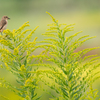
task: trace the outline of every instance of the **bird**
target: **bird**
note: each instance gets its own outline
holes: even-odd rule
[[[0,22],[0,28],[1,36],[4,29],[5,30],[7,27],[8,21],[6,20],[11,19],[7,16],[3,16]]]

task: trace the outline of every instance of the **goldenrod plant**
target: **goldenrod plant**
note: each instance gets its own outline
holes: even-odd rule
[[[0,35],[0,44],[1,42],[0,50],[1,58],[0,56],[0,61],[4,63],[2,65],[1,63],[1,68],[4,68],[13,74],[14,74],[19,87],[15,86],[14,86],[9,82],[7,82],[4,78],[0,78],[0,86],[9,89],[14,92],[23,99],[20,100],[37,100],[41,97],[36,95],[38,94],[34,91],[36,90],[38,86],[37,87],[38,81],[37,79],[38,75],[36,73],[37,68],[34,69],[32,74],[29,72],[33,70],[32,69],[31,62],[33,65],[36,61],[36,59],[34,59],[34,55],[30,54],[33,53],[36,48],[36,41],[37,37],[36,36],[33,40],[32,37],[32,36],[35,31],[38,27],[38,25],[34,30],[28,29],[25,30],[25,28],[29,26],[28,22],[27,22],[24,24],[17,30],[14,29],[13,31],[8,30],[8,29],[3,31],[3,35]],[[2,97],[4,97],[3,95]],[[10,98],[9,100],[11,100]]]
[[[3,31],[3,35],[0,35],[0,54],[1,68],[3,68],[15,75],[16,80],[19,85],[15,86],[14,86],[9,82],[4,79],[6,78],[0,78],[0,87],[3,87],[8,89],[12,91],[17,94],[20,98],[19,100],[41,100],[41,95],[38,94],[37,89],[41,89],[43,90],[52,96],[52,97],[47,99],[54,100],[96,100],[98,91],[99,90],[97,90],[93,88],[93,84],[96,80],[100,78],[99,73],[100,75],[100,70],[96,70],[100,67],[100,63],[98,61],[99,57],[96,55],[91,55],[85,56],[85,54],[92,50],[98,49],[99,47],[90,48],[86,48],[82,50],[75,52],[75,50],[88,40],[93,38],[95,37],[89,37],[89,35],[82,36],[78,38],[77,39],[77,35],[82,33],[83,32],[78,32],[72,35],[67,35],[68,32],[73,31],[73,25],[61,24],[59,24],[57,20],[49,13],[47,12],[51,17],[53,21],[53,23],[49,25],[49,29],[43,34],[42,35],[46,37],[43,41],[36,41],[37,37],[32,38],[33,34],[38,27],[37,27],[33,30],[28,29],[24,29],[29,26],[28,21],[17,30],[14,29],[13,31],[8,30],[8,29]],[[37,48],[42,48],[43,52],[42,50],[38,55],[33,55],[33,52],[37,50]],[[12,100],[4,96],[1,96],[4,98],[8,100]],[[49,88],[45,89],[45,84]],[[40,69],[40,67],[46,68],[44,69]],[[39,85],[40,82],[43,85]],[[50,90],[47,89],[52,89]]]
[[[78,32],[70,36],[66,35],[69,31],[73,31],[73,25],[61,24],[58,23],[58,19],[57,21],[51,14],[47,12],[51,17],[53,21],[53,23],[48,25],[49,27],[45,33],[43,34],[41,34],[48,38],[45,38],[44,41],[39,42],[44,44],[40,46],[43,47],[45,50],[40,54],[44,56],[43,57],[45,61],[50,62],[48,63],[43,62],[39,65],[49,68],[48,70],[44,70],[42,74],[43,74],[44,77],[41,78],[41,82],[42,81],[53,90],[58,94],[58,98],[56,94],[55,96],[53,91],[53,93],[46,90],[45,91],[54,97],[49,100],[96,100],[97,96],[98,97],[97,93],[98,91],[92,88],[93,83],[100,77],[99,75],[100,71],[95,69],[100,68],[100,63],[98,63],[98,59],[100,58],[96,55],[93,55],[83,56],[87,53],[92,50],[98,49],[99,47],[90,48],[86,48],[82,50],[75,52],[76,48],[80,47],[83,43],[90,39],[95,38],[93,37],[89,37],[89,35],[82,36],[76,39],[75,37],[79,34],[83,32]],[[45,78],[46,76],[47,77],[46,79],[50,80],[49,81],[45,80]]]

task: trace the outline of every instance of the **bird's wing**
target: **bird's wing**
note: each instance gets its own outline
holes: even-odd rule
[[[0,25],[0,30],[7,24],[6,20],[1,20]]]

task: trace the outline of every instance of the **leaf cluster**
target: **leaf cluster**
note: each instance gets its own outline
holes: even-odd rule
[[[44,39],[45,40],[40,42],[42,43],[46,43],[41,46],[46,49],[42,52],[42,55],[46,55],[45,58],[45,60],[51,62],[51,63],[46,65],[44,62],[42,65],[51,69],[45,72],[45,75],[54,82],[50,83],[43,80],[45,79],[41,79],[44,83],[52,89],[55,90],[56,93],[60,95],[59,98],[51,94],[53,93],[50,93],[55,99],[60,100],[84,100],[83,97],[83,95],[84,97],[86,100],[87,96],[90,97],[90,93],[86,93],[89,88],[91,83],[92,85],[96,79],[100,78],[99,74],[100,72],[100,71],[96,71],[97,68],[100,67],[100,63],[98,63],[98,61],[99,57],[96,55],[92,55],[86,56],[84,57],[85,54],[92,50],[98,49],[100,47],[88,48],[84,49],[77,52],[74,51],[79,47],[85,42],[90,39],[95,38],[93,37],[89,37],[89,35],[82,36],[77,39],[73,39],[78,36],[77,35],[81,33],[82,32],[78,32],[68,37],[66,37],[66,36],[69,31],[73,31],[73,25],[61,24],[59,24],[57,20],[49,13],[47,12],[51,17],[53,21],[53,23],[48,25],[49,27],[45,33],[43,35],[48,38]],[[97,97],[97,94],[94,98],[94,94],[92,94],[93,98],[92,96],[93,100]],[[86,94],[86,96],[85,97],[84,95]],[[50,64],[53,63],[52,65]],[[43,74],[44,76],[44,73]],[[91,91],[92,93],[92,90]]]
[[[5,29],[3,35],[0,35],[0,55],[1,53],[0,61],[4,63],[2,65],[1,63],[1,68],[4,68],[10,72],[16,77],[16,81],[19,85],[19,87],[11,85],[11,83],[7,82],[4,78],[0,78],[0,87],[4,87],[14,92],[24,100],[37,100],[41,98],[36,91],[36,90],[41,88],[45,91],[52,96],[51,100],[94,100],[98,97],[97,92],[99,92],[95,89],[93,89],[93,84],[99,77],[100,71],[96,70],[100,67],[100,63],[98,61],[99,57],[97,55],[93,55],[85,56],[89,51],[93,50],[98,49],[98,47],[90,48],[86,48],[82,50],[75,52],[75,50],[79,47],[85,42],[95,37],[89,37],[89,35],[82,36],[76,39],[77,36],[83,32],[78,32],[70,36],[67,35],[68,32],[73,31],[73,24],[68,25],[66,24],[59,24],[57,20],[49,13],[47,12],[51,17],[53,21],[53,23],[48,25],[49,27],[46,32],[42,35],[46,37],[43,41],[37,41],[36,42],[37,38],[36,36],[32,41],[32,36],[38,27],[37,27],[33,30],[28,29],[24,29],[29,26],[28,22],[24,23],[19,29],[11,31],[7,29],[6,31]],[[43,87],[39,85],[39,81],[41,84],[41,82],[46,85],[58,95],[55,95],[48,90],[47,90]],[[45,49],[37,55],[33,55],[33,52],[37,50],[37,48],[40,48]],[[47,68],[45,70],[41,69],[38,68],[43,67]],[[7,99],[6,97],[2,96],[2,97]],[[39,45],[35,45],[38,44],[39,42]]]
[[[1,40],[0,41],[1,44],[0,49],[1,57],[0,59],[2,63],[3,61],[3,65],[0,66],[3,68],[4,68],[10,72],[14,75],[15,75],[17,83],[18,83],[20,87],[13,86],[3,78],[0,79],[1,83],[1,87],[5,87],[16,93],[19,96],[23,98],[25,99],[23,100],[35,100],[35,99],[37,100],[41,97],[37,97],[37,93],[35,93],[35,91],[37,87],[38,81],[35,77],[39,76],[36,74],[36,70],[38,69],[34,69],[34,73],[30,73],[31,70],[32,72],[32,68],[31,63],[34,64],[38,59],[39,58],[34,59],[34,55],[32,55],[32,54],[37,47],[36,46],[36,42],[37,36],[32,42],[32,36],[37,28],[39,27],[37,26],[34,30],[26,29],[24,32],[23,30],[27,27],[29,26],[29,22],[25,22],[20,28],[16,30],[15,29],[12,31],[8,30],[8,29],[3,31],[4,33],[1,37],[0,35]],[[27,34],[28,32],[28,36]]]

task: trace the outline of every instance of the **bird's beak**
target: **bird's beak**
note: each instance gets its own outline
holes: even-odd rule
[[[8,19],[10,19],[9,17]]]

